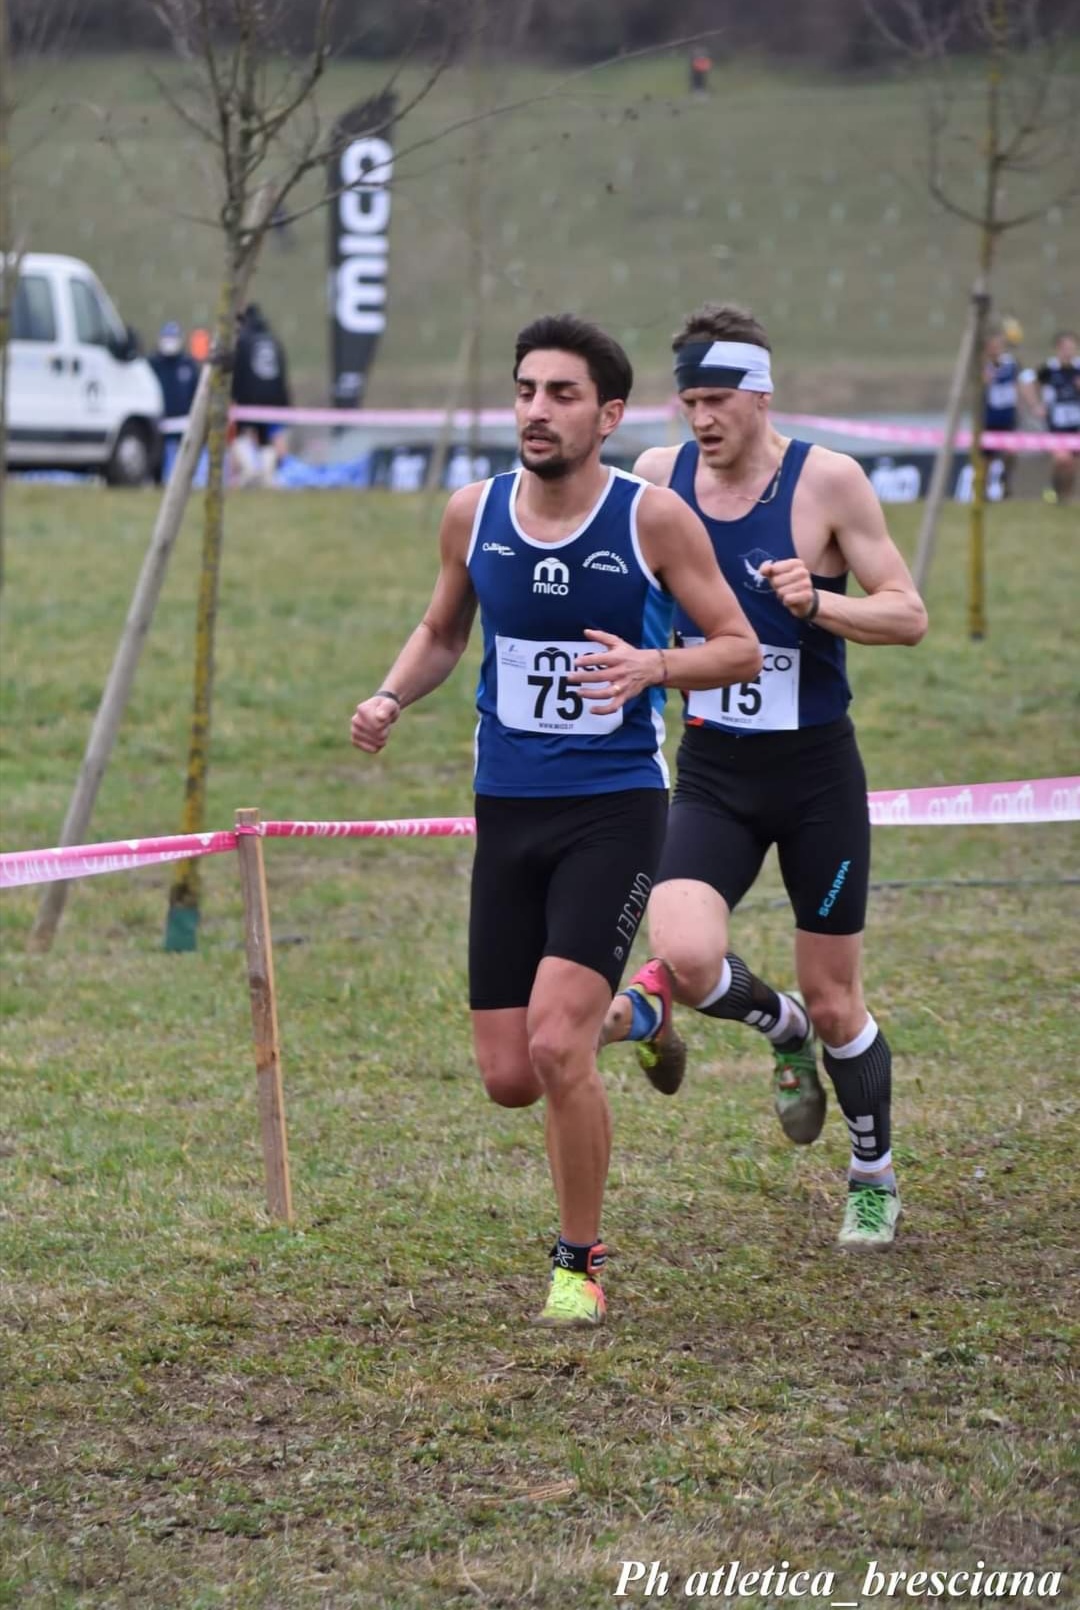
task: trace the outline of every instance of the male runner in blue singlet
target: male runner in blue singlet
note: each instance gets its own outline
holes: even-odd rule
[[[1018,417],[1020,365],[1010,346],[1006,327],[1000,325],[993,328],[987,338],[984,354],[983,371],[984,393],[983,428],[988,431],[1013,432],[1017,429]],[[996,449],[986,453],[988,468],[996,459],[1001,465],[1001,496],[1009,496],[1015,457],[1012,452]]]
[[[623,414],[633,375],[623,349],[593,325],[564,314],[535,320],[518,337],[514,375],[521,470],[465,487],[450,498],[440,532],[441,568],[430,605],[376,694],[356,707],[351,742],[371,754],[383,748],[401,711],[447,679],[466,647],[477,605],[483,630],[475,773],[477,834],[470,917],[469,976],[476,1057],[489,1097],[506,1107],[526,1106],[546,1096],[547,1147],[561,1223],[542,1322],[554,1325],[596,1324],[604,1317],[600,1217],[610,1152],[611,1119],[595,1056],[599,1034],[648,898],[665,830],[668,778],[663,756],[662,687],[710,688],[756,676],[762,662],[756,639],[717,564],[701,520],[675,494],[603,465],[599,452]],[[668,649],[673,602],[693,609],[699,633],[695,646]],[[668,982],[658,964],[648,978],[667,1006],[659,1037],[665,1056],[674,1055]]]
[[[1065,330],[1056,335],[1053,355],[1036,370],[1026,369],[1021,376],[1021,390],[1028,407],[1051,433],[1063,434],[1080,432],[1080,345],[1076,332]],[[1051,453],[1051,485],[1044,494],[1049,501],[1064,503],[1069,500],[1074,490],[1080,455],[1066,448]]]
[[[826,1103],[813,1058],[815,1030],[850,1133],[852,1152],[842,1244],[879,1247],[892,1241],[900,1206],[890,1155],[891,1051],[863,999],[860,965],[868,883],[870,836],[865,776],[848,713],[845,639],[867,644],[916,644],[926,631],[927,615],[863,470],[848,456],[782,437],[770,424],[770,350],[763,326],[739,309],[711,304],[691,316],[674,340],[676,385],[694,440],[682,446],[646,450],[635,467],[646,480],[673,489],[706,523],[717,559],[760,637],[762,672],[736,686],[688,692],[678,774],[665,846],[649,908],[650,945],[674,969],[676,998],[710,1016],[750,1024],[773,1042],[777,1114],[790,1139],[807,1144],[821,1132]],[[756,977],[728,946],[729,916],[750,887],[773,843],[795,916],[795,970],[803,999],[779,993]],[[647,970],[613,1001],[603,1038],[644,1040],[639,1056],[656,1085],[671,1094],[683,1070],[670,1054],[670,1030],[654,1045],[653,974]],[[695,610],[678,609],[676,641],[700,642]],[[849,570],[866,596],[846,597]]]

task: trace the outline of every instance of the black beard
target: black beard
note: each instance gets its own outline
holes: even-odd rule
[[[554,458],[543,459],[536,463],[530,463],[524,450],[521,455],[524,467],[540,479],[546,481],[556,481],[566,477],[571,471],[573,466],[567,458],[561,456]]]

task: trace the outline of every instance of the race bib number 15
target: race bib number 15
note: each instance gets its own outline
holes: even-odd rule
[[[736,728],[760,731],[794,730],[798,727],[799,699],[800,649],[762,645],[763,669],[754,680],[721,688],[690,692],[688,699],[688,717]],[[686,638],[689,647],[693,640]]]
[[[596,645],[588,642],[537,642],[498,636],[496,642],[498,720],[506,727],[533,733],[603,735],[622,725],[623,711],[598,717],[580,690],[568,680],[578,656],[596,651]]]

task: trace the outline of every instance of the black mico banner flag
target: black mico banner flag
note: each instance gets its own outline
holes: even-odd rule
[[[379,338],[385,328],[388,286],[388,241],[393,161],[392,134],[396,97],[390,92],[352,107],[336,123],[328,172],[329,263],[328,284],[332,401],[335,406],[354,407],[362,405]]]

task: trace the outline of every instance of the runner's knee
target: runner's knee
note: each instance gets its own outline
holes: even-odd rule
[[[674,973],[675,985],[674,990],[675,998],[683,1004],[694,1006],[715,989],[723,969],[724,948],[702,943],[700,938],[692,933],[672,930],[664,934],[653,936],[652,952],[666,960]]]
[[[677,878],[661,882],[651,896],[648,919],[650,952],[668,962],[675,976],[675,998],[683,1004],[694,1006],[714,990],[721,976],[727,945],[726,909],[722,899],[713,889],[694,880]]]
[[[557,1097],[591,1073],[593,1064],[589,1049],[590,1043],[567,1017],[560,1014],[544,1014],[529,1031],[529,1054],[532,1070],[544,1093],[550,1097]]]
[[[865,1024],[867,1014],[860,987],[828,982],[802,985],[802,990],[807,1010],[819,1039],[827,1045],[838,1046],[846,1045],[859,1034]]]

